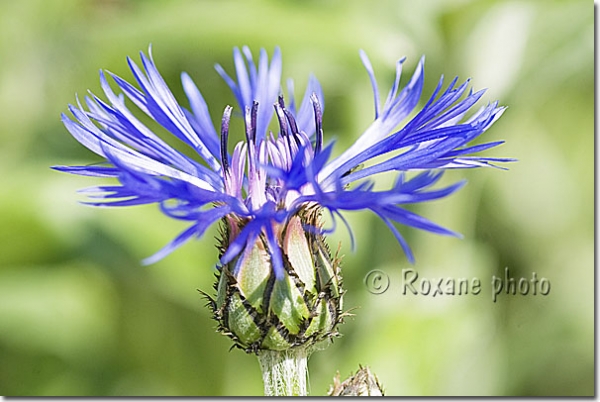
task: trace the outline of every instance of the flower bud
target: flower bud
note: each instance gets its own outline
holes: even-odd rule
[[[340,373],[338,372],[334,378],[334,384],[329,388],[328,396],[384,396],[384,390],[377,377],[370,369],[368,366],[364,367],[360,366],[359,370],[342,382],[340,380]]]
[[[322,235],[314,232],[318,227],[319,212],[313,208],[300,211],[275,230],[283,261],[284,273],[282,278],[276,279],[267,242],[263,236],[258,236],[253,244],[248,246],[234,259],[220,268],[215,287],[218,296],[210,302],[221,332],[229,336],[236,345],[249,353],[264,350],[283,351],[296,346],[310,346],[337,335],[336,327],[341,321],[342,292],[339,260],[332,257]],[[221,251],[226,250],[229,240],[243,228],[234,218],[226,216]],[[305,231],[306,226],[314,229]]]

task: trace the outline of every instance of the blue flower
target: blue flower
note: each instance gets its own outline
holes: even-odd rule
[[[189,222],[190,226],[165,247],[144,262],[151,263],[163,257],[192,237],[201,237],[208,227],[219,221],[234,222],[235,233],[230,233],[221,256],[221,263],[227,264],[262,237],[269,249],[276,277],[281,278],[283,270],[279,229],[301,210],[316,207],[345,222],[341,212],[350,210],[371,210],[390,228],[412,263],[415,257],[394,224],[410,226],[443,235],[458,235],[406,209],[404,205],[447,197],[464,185],[464,181],[439,189],[431,189],[446,169],[492,166],[493,162],[510,162],[509,158],[489,158],[472,155],[503,143],[499,141],[476,145],[469,145],[502,115],[504,108],[493,102],[466,116],[484,92],[467,92],[468,82],[458,85],[456,78],[443,90],[443,77],[423,107],[410,118],[421,98],[424,79],[424,59],[420,61],[409,82],[402,89],[399,85],[404,58],[397,63],[395,80],[384,103],[380,102],[379,91],[371,64],[364,51],[359,54],[372,82],[376,118],[353,145],[336,157],[332,157],[333,142],[325,147],[322,120],[324,101],[321,87],[316,78],[311,77],[300,105],[295,102],[292,81],[288,82],[287,105],[282,95],[281,82],[282,59],[278,47],[270,60],[262,49],[256,65],[249,48],[233,50],[236,78],[231,78],[219,64],[215,68],[233,92],[244,120],[246,141],[236,144],[231,154],[227,148],[232,107],[225,106],[219,131],[212,124],[207,104],[189,75],[182,73],[182,85],[188,100],[188,108],[180,105],[157,70],[151,55],[141,54],[142,67],[127,59],[138,87],[111,73],[100,72],[100,80],[107,102],[94,95],[85,96],[85,105],[69,106],[73,117],[61,116],[66,128],[83,145],[104,159],[104,163],[84,166],[54,166],[57,170],[74,174],[118,179],[118,184],[93,187],[83,190],[90,198],[89,205],[113,207],[157,203],[166,216]],[[170,146],[139,120],[126,104],[126,99],[197,153],[198,158],[192,158]],[[377,191],[371,178],[380,173],[398,171],[397,180],[389,190]],[[122,93],[116,94],[108,83],[107,75],[113,79]],[[278,125],[278,133],[268,130],[274,115]]]

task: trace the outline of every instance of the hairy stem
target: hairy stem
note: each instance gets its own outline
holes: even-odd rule
[[[307,349],[303,347],[296,347],[283,351],[261,351],[258,356],[263,378],[264,386],[264,392],[266,396],[307,396],[307,381],[308,375],[307,362],[308,356]]]

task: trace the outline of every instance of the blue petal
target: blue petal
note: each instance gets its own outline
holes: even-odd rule
[[[90,165],[88,166],[52,166],[51,168],[58,171],[85,176],[103,177],[107,178],[110,177],[114,177],[118,176],[118,169],[114,168],[115,167]]]
[[[434,223],[427,219],[410,211],[394,206],[385,206],[385,207],[374,209],[372,210],[376,211],[390,219],[407,226],[411,226],[419,229],[429,231],[436,234],[449,236],[462,237],[459,233],[452,231]]]
[[[446,157],[449,157],[461,155],[480,152],[497,146],[502,144],[506,141],[495,141],[497,142],[492,142],[478,145],[459,149],[457,149],[446,154]]]
[[[209,227],[228,213],[230,209],[227,207],[221,207],[211,210],[198,212],[194,217],[195,223],[179,235],[162,249],[156,253],[154,255],[143,260],[143,265],[148,265],[156,262],[163,258],[182,245],[192,236],[201,237]]]
[[[207,147],[214,156],[219,156],[220,150],[217,133],[211,119],[207,105],[201,93],[187,73],[182,73],[181,78],[184,91],[190,103],[190,107],[193,114],[193,119],[189,119]]]
[[[395,84],[390,93],[383,112],[382,117],[385,126],[392,129],[408,116],[417,105],[422,91],[424,79],[424,58],[422,58],[416,68],[410,81],[403,89],[398,96],[394,96],[396,92],[396,88],[400,78],[400,68],[398,71]]]
[[[266,229],[266,235],[269,247],[271,259],[272,264],[274,273],[277,280],[281,280],[284,278],[285,270],[283,264],[283,260],[278,242],[274,235],[272,227],[268,224],[265,229]]]
[[[87,104],[91,111],[88,116],[102,125],[106,134],[119,140],[138,150],[143,154],[162,163],[171,164],[187,173],[198,176],[209,182],[214,186],[218,187],[221,182],[220,177],[214,172],[190,159],[172,148],[159,138],[137,119],[133,115],[122,102],[113,103],[114,108],[106,104],[97,98],[92,99],[86,98]]]
[[[220,259],[222,264],[227,264],[237,256],[239,255],[241,251],[245,248],[247,244],[252,244],[255,238],[260,234],[263,222],[254,220],[252,220],[246,224],[235,239],[229,243],[228,248]],[[248,238],[252,238],[252,242],[248,242]]]
[[[193,236],[197,233],[198,229],[196,224],[194,224],[180,234],[163,248],[153,255],[149,257],[144,259],[142,262],[143,265],[148,265],[153,264],[158,261],[162,259],[182,245]]]
[[[280,48],[276,47],[270,63],[266,51],[261,49],[257,68],[255,67],[250,50],[244,47],[243,56],[238,48],[234,48],[234,61],[237,77],[237,83],[229,76],[221,66],[217,64],[215,68],[233,92],[242,111],[252,107],[254,101],[259,103],[256,121],[256,144],[265,138],[268,126],[273,114],[272,106],[277,100],[280,90],[282,63]],[[246,56],[247,64],[243,61]]]
[[[128,63],[138,83],[146,94],[141,101],[137,95],[132,100],[137,100],[145,106],[150,116],[176,136],[196,150],[201,157],[214,169],[218,170],[220,166],[217,159],[210,152],[208,148],[191,126],[182,109],[177,103],[174,97],[164,81],[158,72],[151,58],[146,57],[142,52],[140,55],[146,74],[128,57]],[[130,84],[121,88],[129,95],[125,88],[130,88]],[[117,81],[118,84],[123,81]]]
[[[379,92],[378,87],[372,66],[372,65],[366,53],[361,49],[359,53],[361,60],[369,76],[371,82],[374,98],[375,115],[375,119],[379,118],[380,112],[380,107]]]
[[[324,102],[324,98],[321,86],[318,80],[312,75],[311,75],[298,113],[294,113],[299,129],[307,134],[308,137],[312,136],[315,131],[315,122],[313,106],[311,100],[311,96],[315,94],[320,104],[322,113],[325,105]]]
[[[404,238],[401,234],[389,219],[384,216],[380,214],[376,213],[388,227],[392,232],[397,240],[400,244],[410,264],[414,264],[415,260],[414,256],[410,247]]]

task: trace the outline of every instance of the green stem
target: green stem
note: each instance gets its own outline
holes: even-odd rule
[[[296,347],[283,351],[274,351],[266,350],[259,352],[258,358],[262,372],[264,385],[264,392],[266,396],[307,396],[307,380],[308,376],[307,361],[308,357],[307,348],[303,347]]]

